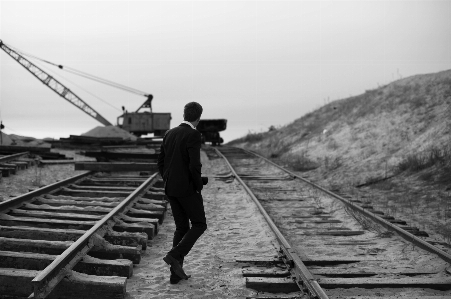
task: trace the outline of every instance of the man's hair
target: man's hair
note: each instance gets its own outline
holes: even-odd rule
[[[196,102],[190,102],[186,104],[184,108],[184,120],[186,121],[193,122],[200,118],[201,114],[202,114],[203,110],[202,106],[198,103]]]

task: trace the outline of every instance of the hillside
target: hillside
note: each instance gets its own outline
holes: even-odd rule
[[[247,136],[232,141],[227,144],[253,150],[293,170],[301,172],[303,176],[330,189],[340,189],[357,194],[372,193],[370,196],[379,196],[386,199],[387,210],[391,200],[395,207],[397,201],[390,199],[396,196],[410,199],[402,203],[405,207],[404,214],[395,208],[394,212],[404,215],[408,207],[415,203],[409,218],[414,218],[413,210],[432,203],[434,210],[430,225],[435,227],[436,218],[443,220],[443,226],[435,229],[448,231],[444,232],[451,243],[451,70],[405,78],[373,90],[368,90],[364,94],[332,102],[306,115],[285,126],[262,133],[249,133]]]

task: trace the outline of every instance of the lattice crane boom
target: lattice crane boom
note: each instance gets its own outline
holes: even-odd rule
[[[81,110],[101,123],[106,126],[111,126],[112,124],[69,89],[50,75],[37,66],[32,63],[21,55],[6,45],[0,40],[0,48],[20,64],[43,83],[59,95]]]

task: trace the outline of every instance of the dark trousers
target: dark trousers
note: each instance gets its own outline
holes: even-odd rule
[[[171,207],[176,227],[173,240],[173,247],[169,252],[169,254],[180,261],[183,261],[184,256],[186,256],[194,245],[197,240],[207,228],[205,213],[203,203],[203,199],[201,193],[194,193],[193,195],[186,197],[177,197],[167,196]]]

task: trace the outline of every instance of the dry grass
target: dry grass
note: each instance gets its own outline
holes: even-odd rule
[[[397,170],[401,172],[402,171],[419,171],[423,170],[435,165],[442,166],[451,166],[451,145],[445,145],[440,147],[438,146],[434,146],[424,151],[416,153],[412,153],[405,156],[403,160],[397,165]],[[428,181],[430,177],[428,175],[428,179],[424,179]]]

